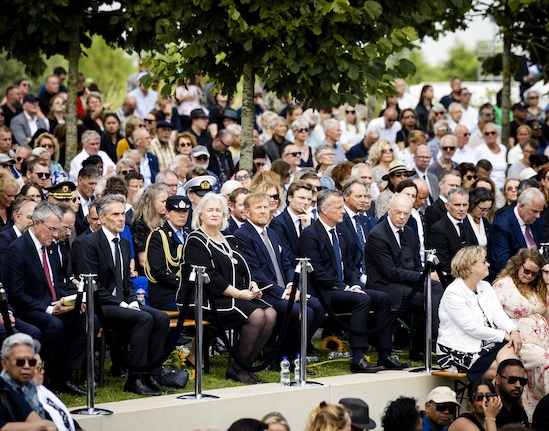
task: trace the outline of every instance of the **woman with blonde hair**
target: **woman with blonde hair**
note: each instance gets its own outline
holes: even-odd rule
[[[19,184],[15,178],[14,178],[9,170],[0,169],[0,227],[5,226],[10,220],[12,209],[12,205],[19,190]]]
[[[346,104],[339,110],[340,125],[342,132],[340,140],[346,152],[347,151],[356,144],[362,141],[366,133],[366,125],[361,114],[364,112],[364,105],[359,105],[353,106]]]
[[[423,145],[427,143],[427,134],[420,130],[411,130],[407,135],[406,140],[407,146],[401,150],[398,154],[398,158],[405,164],[406,168],[410,170],[414,169],[415,165],[414,158],[416,150],[419,145]]]
[[[380,140],[371,147],[368,157],[368,164],[372,167],[371,170],[374,182],[376,182],[381,193],[388,185],[388,180],[383,180],[383,176],[387,175],[389,172],[391,162],[395,159],[394,149],[391,143],[386,140]]]
[[[327,403],[323,400],[319,405],[310,411],[306,427],[306,431],[351,431],[351,412],[341,404]]]
[[[269,204],[271,216],[269,222],[278,214],[283,205],[284,201],[283,202],[284,192],[280,181],[273,181],[267,180],[259,182],[255,182],[255,177],[252,181],[251,191],[258,192],[266,193],[269,197]]]
[[[64,172],[64,169],[58,161],[60,148],[57,138],[50,133],[42,133],[36,140],[34,145],[34,149],[42,147],[46,149],[49,155],[50,172]]]

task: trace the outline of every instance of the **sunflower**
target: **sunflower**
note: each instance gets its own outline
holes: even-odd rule
[[[170,354],[163,365],[166,366],[170,368],[178,369],[182,369],[186,362],[186,356],[180,351],[176,349],[170,353]]]
[[[322,350],[333,351],[342,352],[343,350],[343,343],[338,337],[334,336],[328,336],[323,339],[321,348]]]

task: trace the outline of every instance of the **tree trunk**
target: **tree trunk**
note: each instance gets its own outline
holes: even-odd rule
[[[504,29],[503,34],[503,55],[502,59],[503,79],[502,102],[502,133],[501,140],[502,144],[509,148],[510,127],[509,114],[510,109],[511,75],[511,36],[508,29]]]
[[[252,173],[253,163],[253,135],[255,118],[254,117],[254,88],[255,76],[253,62],[247,62],[243,68],[243,83],[241,124],[242,128],[241,135],[241,144],[240,161],[239,165],[240,169],[244,169],[251,173]]]
[[[81,52],[80,43],[80,33],[79,29],[75,29],[72,39],[70,43],[68,58],[68,97],[66,123],[66,148],[65,171],[69,172],[70,163],[77,153],[78,148],[77,137],[77,80],[79,64],[79,60]]]

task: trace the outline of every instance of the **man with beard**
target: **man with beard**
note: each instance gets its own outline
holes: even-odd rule
[[[435,388],[428,394],[425,406],[425,413],[422,422],[422,431],[446,431],[448,426],[450,425],[457,409],[459,409],[460,405],[456,398],[456,393],[446,386],[440,386]]]
[[[6,96],[6,103],[0,107],[5,117],[4,125],[8,127],[10,126],[11,121],[14,117],[22,112],[22,108],[20,100],[21,97],[19,88],[16,84],[8,87],[5,94]]]
[[[528,384],[528,381],[523,363],[517,359],[507,359],[499,363],[495,379],[494,381],[496,390],[501,399],[503,406],[496,418],[496,424],[498,429],[504,425],[509,424],[519,424],[528,428],[529,424],[527,415],[520,402],[524,387]]]

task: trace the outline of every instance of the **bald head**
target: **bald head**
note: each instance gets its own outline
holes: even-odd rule
[[[412,200],[408,195],[402,193],[398,193],[393,196],[389,205],[388,212],[388,216],[392,224],[399,229],[404,227],[408,221],[409,217],[410,217],[414,202]]]
[[[424,205],[426,201],[429,196],[429,188],[427,183],[424,179],[417,178],[412,181],[416,184],[418,191],[413,207],[418,210],[422,205]]]

